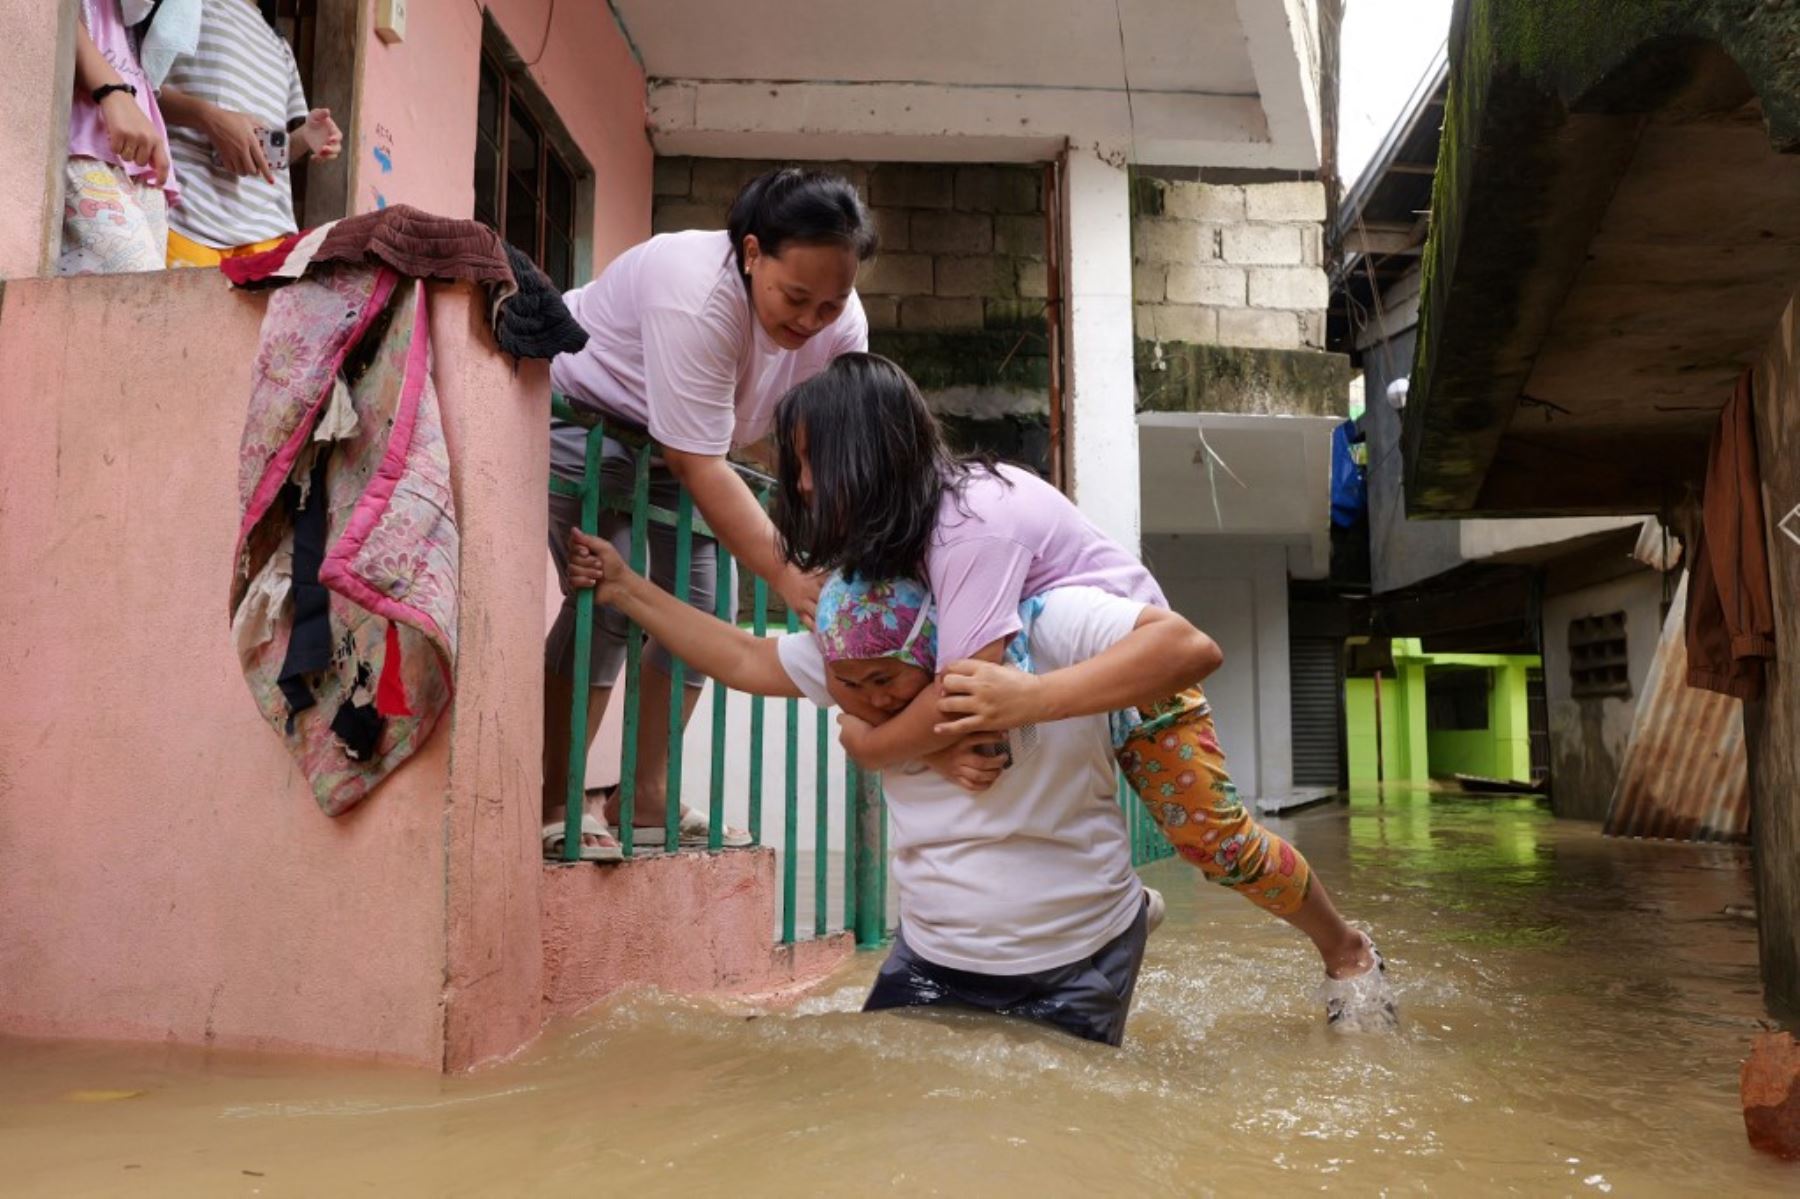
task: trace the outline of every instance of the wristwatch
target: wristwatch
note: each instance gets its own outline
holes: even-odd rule
[[[116,92],[126,92],[135,98],[138,94],[135,86],[128,83],[113,83],[100,86],[91,92],[91,101],[98,106],[106,96]]]

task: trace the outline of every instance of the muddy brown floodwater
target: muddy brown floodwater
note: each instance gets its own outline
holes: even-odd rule
[[[0,1042],[0,1191],[8,1195],[734,1195],[1237,1195],[1331,1189],[1351,1194],[1800,1195],[1800,1168],[1757,1158],[1746,1146],[1736,1095],[1738,1066],[1761,1013],[1752,924],[1727,910],[1750,904],[1746,858],[1737,850],[1609,841],[1528,801],[1407,793],[1314,809],[1281,824],[1389,956],[1404,1009],[1400,1035],[1348,1037],[1326,1031],[1314,994],[1316,965],[1298,937],[1177,862],[1145,871],[1170,899],[1169,923],[1152,940],[1126,1047],[1120,1052],[986,1017],[860,1016],[855,1010],[879,958],[864,954],[800,1007],[770,1012],[642,994],[615,1001],[548,1035],[519,1061],[464,1077],[182,1050]]]

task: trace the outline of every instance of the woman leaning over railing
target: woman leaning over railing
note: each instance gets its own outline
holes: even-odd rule
[[[661,234],[619,256],[596,281],[566,296],[570,310],[591,336],[587,348],[553,362],[552,386],[575,404],[598,411],[609,422],[643,427],[662,450],[649,475],[650,503],[673,511],[683,488],[724,548],[810,622],[820,582],[785,563],[761,504],[725,456],[763,437],[781,394],[823,370],[838,354],[867,348],[867,323],[854,288],[858,267],[877,249],[873,221],[853,186],[837,175],[786,168],[768,172],[747,184],[732,206],[726,230]],[[564,801],[570,789],[572,668],[575,643],[574,603],[566,599],[546,643],[543,851],[549,857],[562,857]],[[671,666],[667,651],[655,646],[646,658],[636,756],[635,845],[664,847]],[[602,608],[592,638],[589,677],[593,684],[584,744],[592,743],[625,654],[627,623],[619,613]],[[616,508],[628,506],[636,474],[630,449],[608,437],[599,474],[609,505],[601,509],[599,533],[627,554],[631,521]],[[717,543],[694,537],[685,599],[703,612],[716,610]],[[587,429],[560,420],[552,428],[552,472],[571,483],[583,478]],[[587,812],[581,820],[581,859],[614,861],[622,855],[610,826],[621,818],[615,800],[605,813]],[[676,534],[668,525],[649,525],[650,576],[661,588],[676,593]],[[579,500],[552,493],[549,544],[566,589],[569,530],[579,519]],[[678,823],[682,843],[704,845],[710,831],[707,815],[683,810]],[[705,678],[686,670],[681,722],[690,717]],[[748,844],[747,834],[725,829],[722,844]]]

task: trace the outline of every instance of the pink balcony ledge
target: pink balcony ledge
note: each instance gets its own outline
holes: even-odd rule
[[[651,985],[684,992],[789,993],[832,970],[849,950],[843,937],[783,951],[771,947],[776,878],[771,850],[688,856],[609,867],[545,867],[538,844],[548,384],[543,363],[513,364],[493,350],[474,290],[441,285],[431,299],[435,370],[451,449],[463,540],[461,656],[453,714],[421,754],[347,817],[327,819],[249,699],[228,637],[226,603],[236,519],[236,453],[264,300],[201,272],[97,279],[8,281],[0,298],[0,367],[9,422],[0,450],[0,707],[0,1033],[309,1051],[459,1070],[516,1051],[552,1016],[575,1012],[623,986]]]

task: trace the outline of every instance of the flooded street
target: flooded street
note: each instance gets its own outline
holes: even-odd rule
[[[1334,1188],[1357,1194],[1795,1194],[1800,1172],[1751,1155],[1737,1104],[1737,1069],[1760,1012],[1753,924],[1725,911],[1751,902],[1745,855],[1733,850],[1606,841],[1593,826],[1559,823],[1533,801],[1416,794],[1323,807],[1282,822],[1352,917],[1370,925],[1394,969],[1404,1022],[1397,1038],[1330,1035],[1315,996],[1316,962],[1300,937],[1175,861],[1145,872],[1169,897],[1169,921],[1152,940],[1125,1050],[1114,1051],[1017,1024],[976,1017],[864,1017],[854,1012],[879,959],[865,953],[799,1008],[771,1013],[636,994],[554,1031],[517,1062],[448,1081],[419,1073],[176,1050],[0,1043],[0,1151],[6,1195],[492,1195],[1237,1194]]]

